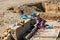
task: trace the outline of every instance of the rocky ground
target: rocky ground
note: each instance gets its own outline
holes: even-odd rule
[[[9,25],[12,25],[15,21],[18,21],[20,19],[20,13],[16,12],[19,11],[21,9],[17,7],[20,7],[21,5],[23,5],[23,4],[29,4],[29,3],[33,3],[33,4],[38,2],[41,2],[41,0],[39,0],[37,1],[37,0],[23,0],[23,1],[22,0],[0,0],[0,34],[3,33],[5,31],[5,29],[7,29]],[[26,7],[24,8],[23,6],[22,9],[24,9],[26,13],[27,12],[28,15],[30,12],[29,11],[33,8],[29,9],[29,7]],[[8,10],[8,9],[13,8],[12,10]],[[45,1],[45,0],[42,1]],[[14,9],[15,8],[15,9]],[[27,10],[26,10],[27,9]]]
[[[46,0],[38,0],[38,1],[37,0],[23,0],[23,1],[22,0],[0,0],[0,33],[3,33],[6,28],[8,28],[8,26],[12,25],[16,21],[20,19],[20,13],[16,11],[19,11],[21,5],[23,5],[23,4],[30,4],[30,3],[35,4],[41,2],[41,1],[46,1]],[[34,8],[31,7],[25,7],[24,6],[22,8],[24,10],[25,13],[29,14],[32,13],[34,11],[35,11]],[[57,19],[57,18],[54,18],[57,17],[57,15],[59,15],[59,18],[58,19],[60,18],[60,15],[59,14],[55,15],[53,13],[54,17],[51,14],[49,14],[49,17],[47,13],[45,13],[45,15],[43,14],[43,16],[42,16],[43,19],[45,17],[46,20],[46,17],[47,17],[47,19],[51,19],[51,18],[53,19],[53,18]],[[11,8],[11,7],[16,8],[13,10],[11,11],[11,10],[7,10],[7,9]],[[19,7],[19,8],[18,7]],[[47,16],[48,16],[48,17]],[[49,18],[50,17],[50,18]]]
[[[57,38],[59,34],[60,28],[57,27],[60,26],[60,24],[59,26],[60,22],[54,22],[50,21],[48,22],[47,23],[47,24],[55,26],[53,27],[55,28],[49,29],[45,29],[47,28],[43,29],[43,28],[38,30],[35,34],[33,34],[32,38],[29,40],[56,40],[56,39],[59,40],[60,40],[59,38],[57,39]],[[56,28],[54,27],[56,26]]]

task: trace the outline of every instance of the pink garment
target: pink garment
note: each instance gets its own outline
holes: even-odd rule
[[[39,20],[36,16],[35,18],[37,26],[37,29],[40,29],[41,27],[41,26],[37,24],[39,24]]]
[[[40,28],[44,27],[45,24],[44,21],[41,21],[38,27],[39,30]]]
[[[41,20],[40,26],[42,27],[44,22],[42,21]]]
[[[45,23],[44,21],[41,21],[40,26],[43,27],[44,27]]]
[[[37,25],[39,22],[39,21],[37,17],[35,17],[36,23]]]

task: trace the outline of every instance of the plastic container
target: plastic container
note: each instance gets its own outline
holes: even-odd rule
[[[20,19],[20,23],[24,23],[25,22],[24,19]]]

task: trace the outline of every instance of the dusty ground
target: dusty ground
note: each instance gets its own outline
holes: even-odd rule
[[[6,10],[9,9],[11,7],[16,8],[24,4],[28,4],[33,3],[33,4],[41,2],[42,1],[46,1],[44,0],[37,0],[39,1],[35,0],[22,0],[24,1],[20,0],[0,0],[0,33],[3,33],[6,28],[8,28],[9,25],[11,25],[20,18],[20,13],[16,13]],[[16,11],[18,10],[17,8]],[[29,13],[28,11],[27,13]],[[24,9],[25,9],[25,8],[24,7]],[[32,8],[31,7],[31,9],[32,9]],[[26,10],[25,11],[26,13]]]
[[[55,13],[51,12],[53,13],[47,12],[41,12],[40,15],[40,17],[46,20],[54,20],[55,21],[60,20],[60,12]]]
[[[56,39],[58,36],[58,29],[44,29],[46,30],[42,29],[42,31],[40,30],[36,31],[38,32],[29,40],[56,40]]]
[[[37,0],[24,0],[22,1],[22,0],[0,0],[0,33],[3,33],[6,28],[8,28],[8,26],[12,25],[14,22],[20,18],[20,13],[14,13],[10,11],[7,11],[8,8],[13,7],[14,8],[20,7],[21,5],[23,5],[23,4],[30,4],[30,3],[33,3],[34,4],[38,2],[38,3],[42,1],[46,1],[46,0],[39,0],[37,1]],[[53,14],[53,18],[51,14],[48,15],[46,12],[45,15],[44,14],[42,18],[44,18],[45,17],[45,19],[49,19],[49,20],[54,18],[54,20],[57,19],[57,18],[55,18],[55,16],[58,17],[58,20],[60,18],[60,15],[59,14],[55,15]],[[27,12],[27,15],[28,13],[31,13],[27,11],[30,11],[30,9],[29,8],[27,9],[27,7],[24,8],[25,12]],[[16,12],[18,9],[16,9]],[[57,16],[57,15],[59,15]],[[31,8],[32,9],[32,8]],[[26,10],[27,9],[27,10]],[[31,10],[32,11],[32,10]],[[59,16],[59,17],[58,16]],[[47,17],[47,18],[46,17]]]
[[[19,6],[25,4],[34,3],[32,4],[37,3],[38,3],[42,1],[47,1],[45,0],[37,0],[39,1],[35,0],[22,0],[24,1],[20,0],[0,0],[0,7],[1,11],[2,9],[6,10],[8,7],[15,6]]]
[[[39,29],[35,34],[30,40],[56,40],[56,38],[57,38],[59,34],[60,28],[55,28],[49,29],[45,29],[41,28],[43,29]],[[60,26],[59,23],[60,25],[60,22],[59,22],[53,21],[55,22],[47,22],[47,24],[51,25],[56,26]],[[60,39],[59,38],[59,40],[60,40]]]

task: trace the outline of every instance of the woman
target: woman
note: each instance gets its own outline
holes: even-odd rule
[[[45,28],[45,22],[42,18],[36,17],[35,18],[37,26],[37,29],[39,29],[43,27]]]
[[[40,19],[37,17],[35,17],[36,22],[37,26],[37,29],[40,29],[41,28],[40,23]]]

